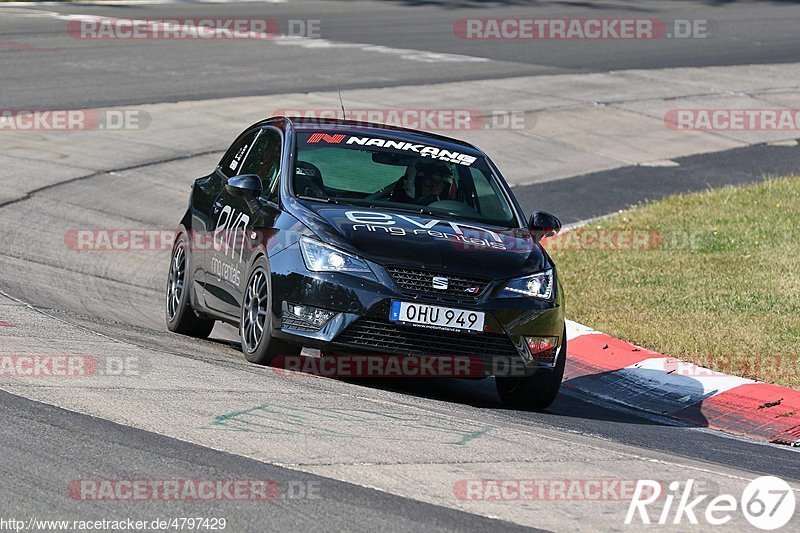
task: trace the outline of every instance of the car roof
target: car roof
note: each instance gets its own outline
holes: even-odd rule
[[[390,132],[393,136],[409,141],[418,141],[427,139],[439,143],[444,143],[468,149],[475,152],[481,156],[485,156],[482,150],[465,141],[437,134],[392,125],[345,119],[321,118],[309,118],[277,116],[263,120],[262,123],[275,122],[282,122],[285,126],[298,131],[316,130],[321,128],[340,129],[362,132],[366,135],[373,135]]]

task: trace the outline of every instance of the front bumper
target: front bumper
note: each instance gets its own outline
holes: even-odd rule
[[[526,374],[554,367],[563,342],[564,322],[561,287],[557,286],[553,302],[525,298],[492,298],[501,287],[491,282],[477,299],[459,303],[438,301],[435,295],[411,293],[401,288],[386,268],[370,262],[376,279],[368,279],[341,273],[311,272],[306,269],[298,246],[292,246],[271,257],[274,337],[333,353],[374,354],[395,354],[425,356],[453,356],[479,358],[492,368],[522,368]],[[485,312],[484,331],[472,333],[437,330],[394,323],[389,320],[389,310],[392,300],[410,301]],[[321,327],[302,320],[291,313],[289,303],[316,307],[337,313]],[[555,337],[559,340],[553,353],[532,356],[525,341],[526,337]]]

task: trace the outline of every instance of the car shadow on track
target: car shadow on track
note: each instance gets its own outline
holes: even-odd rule
[[[670,418],[648,404],[646,412],[638,410],[632,403],[615,401],[612,397],[595,397],[582,390],[584,380],[605,380],[607,373],[564,380],[559,396],[549,408],[541,411],[521,411],[503,405],[495,389],[494,378],[474,379],[432,378],[371,379],[342,380],[353,384],[438,401],[465,405],[477,408],[501,411],[516,418],[546,421],[563,426],[572,424],[562,424],[569,419],[627,424],[666,426],[708,426],[700,410],[700,403],[690,406],[692,423]]]
[[[639,371],[635,376],[624,376],[617,372],[605,372],[587,373],[585,368],[578,369],[572,366],[569,357],[561,392],[554,403],[547,410],[532,412],[520,411],[504,406],[496,391],[494,378],[462,379],[438,377],[364,378],[330,378],[354,385],[407,395],[411,397],[498,411],[522,419],[547,421],[563,426],[570,425],[569,420],[601,421],[614,423],[672,427],[679,426],[704,427],[709,426],[702,412],[702,401],[709,395],[699,381],[684,375],[674,378],[674,387],[659,389],[658,372],[653,372],[652,381],[646,372]],[[234,329],[229,332],[208,340],[240,351],[240,343],[233,339]],[[291,378],[295,372],[275,367],[276,374]],[[304,351],[302,358],[316,359],[315,352]],[[681,412],[680,420],[668,416],[679,408]]]

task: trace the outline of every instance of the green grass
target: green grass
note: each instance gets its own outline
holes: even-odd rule
[[[583,230],[648,230],[661,237],[659,245],[625,250],[569,249],[566,233],[551,248],[566,290],[568,318],[666,355],[678,357],[724,372],[800,388],[800,199],[800,177],[790,177],[744,187],[732,187],[695,194],[681,195],[654,202],[601,221]]]

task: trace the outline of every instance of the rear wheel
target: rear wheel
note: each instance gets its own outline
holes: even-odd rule
[[[557,397],[564,374],[567,349],[566,329],[565,327],[562,345],[557,360],[556,366],[551,370],[542,370],[530,376],[522,377],[496,377],[496,387],[499,395],[504,404],[510,407],[526,410],[541,410],[550,406]]]
[[[265,260],[261,257],[250,275],[242,304],[240,323],[240,335],[242,346],[242,350],[247,360],[255,364],[267,365],[278,355],[298,355],[301,351],[301,347],[292,345],[272,336],[272,307],[270,279]]]
[[[207,338],[213,329],[215,321],[198,317],[191,305],[190,297],[191,277],[190,257],[188,253],[188,241],[184,233],[177,237],[173,248],[166,291],[166,321],[168,329],[173,332],[198,338]]]

